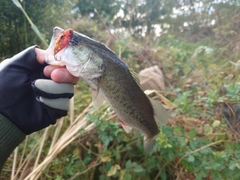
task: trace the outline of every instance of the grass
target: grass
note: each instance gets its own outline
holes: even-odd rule
[[[62,130],[64,118],[60,119],[55,127],[49,127],[45,129],[43,135],[36,144],[34,148],[32,150],[27,156],[24,160],[20,160],[17,170],[15,164],[17,164],[17,153],[18,155],[17,149],[14,153],[14,157],[13,166],[12,172],[16,172],[17,173],[12,173],[12,175],[11,179],[19,179],[19,174],[21,174],[21,169],[25,170],[30,167],[28,163],[33,155],[34,150],[38,149],[36,158],[30,174],[26,175],[28,176],[23,179],[28,179],[30,180],[39,178],[39,177],[44,169],[48,166],[57,155],[67,147],[75,140],[80,136],[79,131],[84,128],[84,131],[88,131],[92,129],[93,127],[93,123],[89,124],[87,123],[85,115],[92,112],[92,103],[90,103],[86,109],[81,113],[72,121],[70,121],[70,124],[65,131],[61,134],[60,135],[61,128]],[[50,146],[48,146],[48,152],[44,159],[39,160],[41,155],[43,152],[43,148],[45,152],[46,150],[45,142],[48,136],[53,136],[53,140],[51,142]],[[49,130],[50,128],[54,128],[54,134],[51,134]],[[28,142],[28,137],[25,141],[25,143],[24,148]],[[23,156],[25,156],[25,150],[23,150],[22,155]],[[68,120],[72,119],[71,115]],[[23,159],[22,157],[20,158]]]

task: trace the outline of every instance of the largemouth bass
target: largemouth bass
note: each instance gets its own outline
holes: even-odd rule
[[[168,121],[169,114],[159,102],[149,99],[141,89],[138,81],[134,74],[129,69],[111,50],[101,43],[71,29],[64,30],[55,26],[53,32],[53,36],[50,45],[48,49],[49,53],[53,55],[55,60],[51,61],[51,57],[46,58],[50,61],[46,63],[55,64],[60,64],[65,65],[69,72],[76,77],[80,77],[87,82],[92,89],[93,100],[96,106],[100,106],[105,99],[116,113],[124,130],[128,133],[130,132],[132,128],[136,129],[144,134],[144,149],[146,153],[151,152],[154,144],[153,138],[160,132],[155,119],[164,124]]]

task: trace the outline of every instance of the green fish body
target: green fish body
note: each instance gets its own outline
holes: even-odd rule
[[[160,103],[149,99],[141,89],[138,81],[133,76],[129,69],[111,50],[101,43],[94,40],[82,34],[73,31],[73,35],[71,39],[69,39],[69,45],[58,52],[54,57],[59,61],[64,62],[68,71],[75,76],[80,77],[88,83],[92,89],[93,100],[97,106],[101,105],[103,97],[108,102],[111,107],[116,113],[124,129],[128,133],[133,128],[138,130],[144,134],[144,150],[148,153],[153,149],[153,137],[157,135],[160,131],[155,120],[159,120],[164,125],[168,119],[168,112],[164,109]],[[55,27],[54,32],[58,31],[63,32],[63,30]],[[57,35],[58,37],[60,33],[58,32]]]

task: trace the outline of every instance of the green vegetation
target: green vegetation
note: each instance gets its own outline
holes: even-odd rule
[[[71,28],[106,44],[125,62],[137,72],[149,66],[156,65],[162,68],[165,78],[166,91],[158,92],[170,101],[165,101],[154,93],[150,95],[163,102],[171,113],[171,117],[167,125],[161,128],[161,132],[156,139],[156,145],[153,153],[148,155],[143,152],[143,136],[138,132],[127,134],[123,131],[113,111],[106,105],[96,110],[91,103],[91,93],[86,83],[80,81],[75,89],[75,95],[71,113],[54,126],[31,135],[27,139],[9,159],[3,170],[1,178],[5,180],[10,179],[12,170],[16,175],[15,179],[23,178],[48,180],[53,179],[94,179],[107,180],[117,179],[121,180],[184,179],[239,179],[240,164],[239,125],[240,111],[238,106],[240,98],[239,67],[240,49],[239,51],[240,15],[239,11],[240,1],[234,0],[217,2],[204,0],[200,2],[195,0],[187,2],[170,0],[164,3],[159,0],[155,1],[116,1],[112,0],[95,2],[86,0],[58,1],[40,1],[22,0],[21,4],[46,41],[50,40],[53,26],[59,26],[65,28]],[[0,51],[2,59],[8,57],[33,44],[38,44],[45,47],[32,29],[22,12],[11,1],[4,0],[0,1],[0,36],[1,42]],[[155,24],[162,28],[161,36],[157,36],[155,29]],[[125,13],[121,16],[116,16],[120,9]],[[16,168],[12,165],[17,162]]]

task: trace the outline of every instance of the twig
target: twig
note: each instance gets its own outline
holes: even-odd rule
[[[45,130],[45,132],[44,132],[42,140],[40,146],[36,160],[34,166],[34,168],[36,168],[40,158],[43,148],[44,142],[45,144],[45,139],[46,139],[49,128],[48,126]],[[33,179],[32,177],[31,180]]]
[[[105,27],[107,31],[108,31],[111,36],[113,36],[113,38],[117,40],[119,38],[117,37],[112,33],[111,33],[110,29],[105,23],[99,14],[97,10],[98,9],[94,9],[94,11],[97,15],[99,18],[101,22]]]
[[[159,171],[157,175],[154,179],[154,180],[158,180],[161,173],[161,171]]]
[[[79,130],[86,126],[87,122],[85,117],[86,113],[92,111],[90,110],[92,107],[92,103],[90,103],[88,107],[79,115],[62,135],[55,144],[50,152],[40,164],[35,168],[33,170],[25,179],[25,180],[34,179],[38,179],[41,174],[41,173],[53,160],[61,151],[72,143],[75,139],[79,137]],[[92,123],[85,128],[86,131],[91,129],[94,127]]]
[[[101,161],[99,161],[99,162],[89,167],[85,170],[74,175],[70,180],[73,180],[77,177],[85,173],[91,169],[99,165],[100,163],[101,165]]]
[[[224,67],[230,63],[230,64],[235,65],[237,64],[235,63],[232,62],[232,61],[228,61],[226,62],[221,66],[217,69],[216,70],[216,71],[211,73],[208,77],[208,79],[212,77],[214,75],[220,71],[218,70],[220,70]]]
[[[146,58],[139,50],[136,50],[136,53],[140,56],[141,56],[144,61],[148,63],[147,64],[149,65],[149,67],[153,66],[153,63]],[[136,49],[136,48],[135,47],[135,49]]]
[[[14,153],[14,157],[12,169],[11,176],[11,180],[15,179],[14,178],[14,175],[16,170],[17,158],[18,150],[18,146],[16,149],[15,147]]]
[[[24,146],[21,157],[19,164],[19,167],[21,165],[23,160],[26,149],[28,141],[28,137],[30,136],[27,136],[25,140]]]
[[[19,164],[18,169],[14,177],[14,179],[17,179],[17,176],[20,171],[25,163],[26,163],[28,163],[26,165],[25,166],[29,163],[26,162],[28,162],[30,158],[30,157],[36,148],[39,144],[41,139],[39,139],[37,143],[35,145],[31,150],[29,154],[27,156],[23,162],[24,163]]]
[[[90,149],[89,149],[86,147],[81,143],[78,144],[87,151],[89,151],[96,156],[98,156],[100,155],[94,152]]]
[[[50,154],[50,152],[51,152],[53,147],[56,143],[58,136],[62,127],[64,118],[62,118],[58,120],[58,124],[55,130],[55,131],[52,142],[51,141],[51,146],[50,146],[48,154]]]

